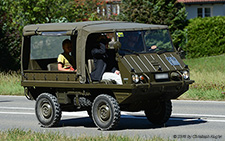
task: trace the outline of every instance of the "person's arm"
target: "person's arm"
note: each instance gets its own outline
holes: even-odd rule
[[[104,55],[106,52],[106,48],[104,44],[100,43],[100,48],[93,48],[91,52],[93,56],[94,57],[99,58],[100,57],[101,59],[102,55]]]
[[[59,62],[58,65],[58,70],[61,71],[70,71],[72,70],[63,68],[63,64]]]
[[[63,64],[62,63],[58,63],[58,70],[61,71],[70,71],[77,72],[77,68],[76,71],[72,66],[68,68],[63,68]]]

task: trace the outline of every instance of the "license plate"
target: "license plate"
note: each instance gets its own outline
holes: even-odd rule
[[[169,78],[168,73],[163,73],[159,74],[155,74],[155,79],[168,79]]]
[[[176,58],[174,57],[166,57],[166,58],[171,65],[175,66],[180,65],[180,64]]]

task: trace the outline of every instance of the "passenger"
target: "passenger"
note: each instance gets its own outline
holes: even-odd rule
[[[67,39],[65,39],[62,43],[62,45],[64,52],[60,54],[59,55],[57,60],[58,64],[58,70],[61,71],[76,71],[74,72],[78,71],[74,69],[75,65],[75,61],[73,57],[70,54],[72,50],[72,45],[71,40]]]
[[[111,40],[109,39],[104,35],[96,35],[98,36],[97,43],[91,51],[92,56],[93,56],[95,68],[91,74],[91,77],[93,81],[100,81],[102,78],[103,74],[105,71],[107,66],[107,62],[110,61],[107,54],[106,53],[106,47],[108,43]],[[119,72],[114,66],[110,71],[114,73],[119,74]]]

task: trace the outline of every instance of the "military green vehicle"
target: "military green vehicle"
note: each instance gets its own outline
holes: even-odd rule
[[[171,115],[172,109],[171,99],[176,99],[189,89],[189,85],[195,81],[190,80],[189,67],[182,61],[172,43],[170,35],[168,30],[168,26],[162,25],[155,25],[125,22],[107,21],[92,21],[88,22],[64,23],[37,24],[25,26],[23,30],[23,38],[21,62],[22,81],[21,84],[24,88],[26,97],[30,100],[36,100],[35,110],[37,118],[43,127],[48,127],[57,126],[61,118],[62,111],[87,111],[90,117],[99,129],[104,130],[114,129],[118,125],[122,111],[126,111],[135,112],[144,110],[146,117],[151,123],[161,125],[168,121]],[[105,78],[98,82],[92,81],[90,74],[94,69],[91,51],[94,40],[92,37],[96,34],[112,35],[112,40],[109,44],[107,50],[112,57],[109,61],[114,62],[121,74],[116,77],[113,73],[110,78]],[[59,54],[63,52],[62,47],[62,41],[69,38],[72,42],[72,50],[71,55],[75,58],[77,72],[71,71],[58,71],[57,66],[57,58]]]

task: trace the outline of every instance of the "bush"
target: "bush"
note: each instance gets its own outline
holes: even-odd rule
[[[212,56],[219,55],[225,53],[225,25],[225,17],[219,16],[215,17],[198,18],[192,19],[186,28],[187,34],[187,43],[184,49],[187,53],[187,57],[190,58],[194,58],[208,56]]]

